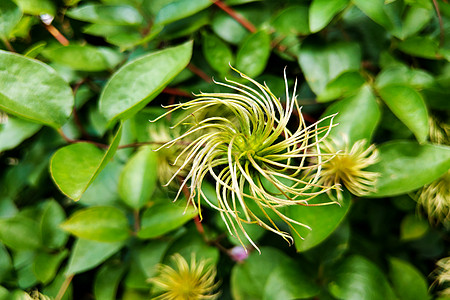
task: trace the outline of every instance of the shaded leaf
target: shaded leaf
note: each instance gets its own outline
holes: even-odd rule
[[[367,168],[368,171],[377,172],[381,174],[376,183],[377,192],[371,194],[370,197],[382,197],[398,195],[415,190],[437,179],[450,169],[450,147],[446,146],[427,144],[420,145],[413,141],[390,141],[378,147],[380,158],[379,162]]]
[[[54,200],[50,200],[44,206],[40,223],[40,227],[41,231],[43,244],[48,248],[55,249],[61,248],[66,244],[68,237],[67,233],[60,229],[59,225],[65,220],[66,216],[64,211],[62,207]]]
[[[203,54],[205,58],[209,64],[212,68],[220,73],[226,74],[230,69],[229,64],[234,64],[234,60],[232,52],[228,45],[215,35],[207,33],[203,35]]]
[[[340,75],[336,78],[327,84],[324,90],[321,94],[317,96],[317,102],[326,102],[345,96],[349,96],[356,93],[359,89],[365,82],[364,78],[363,78],[359,72],[349,71],[351,72],[345,72]]]
[[[23,12],[24,13],[38,16],[42,14],[48,14],[52,16],[56,16],[56,8],[52,0],[38,0],[40,1],[32,0],[14,0],[18,5]]]
[[[59,76],[57,72],[44,63],[16,54],[0,50],[0,87],[0,109],[19,117],[27,119],[43,124],[58,128],[64,124],[71,114],[74,103],[74,98],[71,89],[65,80]]]
[[[125,266],[114,263],[103,265],[97,273],[95,278],[94,285],[94,293],[95,299],[110,300],[118,299],[117,298],[116,294],[119,283],[123,275],[125,270]]]
[[[2,0],[0,3],[0,38],[7,39],[13,29],[20,20],[22,16],[22,13],[19,7],[11,0]]]
[[[404,217],[400,225],[400,239],[406,241],[418,239],[424,236],[424,235],[429,229],[429,225],[427,221],[418,217],[418,216],[410,214]]]
[[[279,14],[275,16],[273,22],[272,20],[272,25],[275,29],[277,33],[284,35],[306,35],[310,33],[308,22],[308,6],[304,5],[293,5],[282,10]]]
[[[12,149],[19,145],[21,142],[35,134],[41,127],[41,125],[16,118],[12,117],[8,117],[7,121],[0,125],[0,152],[7,150]]]
[[[160,9],[157,14],[155,18],[155,23],[163,25],[185,18],[194,14],[208,7],[213,4],[210,0],[198,0],[194,1],[188,0],[178,0],[168,4]]]
[[[17,250],[25,250],[36,249],[42,246],[42,242],[40,238],[40,235],[38,223],[33,220],[20,216],[15,216],[10,218],[4,219],[0,219],[0,241],[8,247]]]
[[[337,0],[333,1],[323,0],[314,0],[311,4],[309,11],[309,26],[312,32],[314,33],[319,31],[329,24],[333,17],[344,9],[348,4],[350,0]]]
[[[395,258],[389,258],[390,269],[389,276],[393,284],[393,288],[397,295],[399,300],[423,300],[430,299],[428,292],[428,284],[425,277],[412,265],[408,262]]]
[[[129,236],[129,230],[128,221],[124,213],[117,208],[109,206],[98,206],[94,207],[79,210],[67,219],[61,226],[65,230],[80,238],[102,242],[116,242],[126,240]]]
[[[37,253],[33,263],[33,271],[37,279],[44,284],[48,284],[55,277],[59,267],[63,260],[68,256],[69,252],[66,248],[62,252],[51,254],[44,252],[39,252]]]
[[[73,19],[100,24],[117,25],[138,25],[143,22],[143,18],[141,14],[134,8],[130,6],[126,5],[115,5],[93,4],[88,4],[86,5],[80,6],[72,9],[67,12],[67,15]]]
[[[270,47],[270,37],[267,33],[263,31],[259,31],[248,36],[244,41],[238,50],[236,58],[236,68],[242,72],[250,77],[255,77],[261,74],[264,70],[267,64],[268,59],[270,55],[271,48]]]

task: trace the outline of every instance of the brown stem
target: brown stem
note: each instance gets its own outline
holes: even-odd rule
[[[134,210],[133,215],[134,213],[134,230],[136,234],[140,229],[140,214],[139,210],[135,209],[137,210]]]
[[[253,33],[256,32],[256,28],[254,25],[241,15],[237,13],[225,3],[219,0],[215,1],[213,3],[229,15],[249,31]]]
[[[74,119],[75,124],[85,138],[90,138],[90,136],[84,128],[79,118],[79,116],[75,107],[74,107],[72,112]]]
[[[75,275],[71,275],[66,277],[58,292],[57,297],[56,295],[55,300],[61,300],[70,284],[74,276]]]
[[[88,140],[74,140],[70,138],[66,135],[65,134],[61,128],[57,130],[57,131],[60,135],[66,142],[71,144],[76,143],[89,143],[94,145],[100,148],[107,149],[109,148],[109,145],[104,144]]]
[[[443,22],[439,7],[437,1],[438,0],[433,0],[433,4],[434,6],[438,17],[440,30],[440,41],[439,46],[440,48],[444,45],[445,39],[444,25]]]
[[[6,37],[2,37],[2,41],[5,45],[7,49],[11,52],[15,52],[14,53],[16,52],[14,48],[12,46],[8,39]]]
[[[201,78],[205,81],[209,83],[211,82],[211,78],[207,74],[197,67],[191,63],[188,64],[188,69]]]
[[[176,96],[187,97],[192,98],[193,96],[189,93],[185,91],[175,88],[171,88],[167,87],[161,92],[163,93],[172,95]]]
[[[68,46],[70,44],[68,40],[60,33],[58,29],[57,29],[52,25],[48,25],[44,24],[44,25],[46,29],[58,42],[64,46]]]

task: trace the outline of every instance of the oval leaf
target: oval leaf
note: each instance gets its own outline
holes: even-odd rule
[[[233,64],[233,55],[231,50],[228,45],[215,35],[211,34],[204,34],[203,39],[203,53],[207,61],[212,68],[220,73],[224,74],[229,71],[229,64]]]
[[[44,252],[39,252],[37,253],[33,263],[33,272],[37,279],[45,285],[49,283],[55,276],[61,263],[68,255],[68,251],[66,248],[64,251],[57,253],[51,254]]]
[[[172,79],[186,67],[190,60],[192,53],[192,41],[182,45],[146,55],[128,63],[118,70],[111,78],[106,85],[100,97],[100,110],[105,116],[110,123],[114,120],[119,119],[124,119],[129,117],[141,109],[157,96]],[[132,81],[128,80],[133,77]]]
[[[62,207],[54,200],[49,200],[45,205],[43,209],[40,225],[42,236],[42,240],[44,245],[48,248],[53,249],[57,249],[64,246],[68,238],[68,234],[59,228],[59,225],[65,220],[66,216],[64,211]]]
[[[315,33],[319,31],[325,27],[331,21],[333,17],[344,9],[348,5],[349,0],[336,0],[332,1],[326,0],[314,0],[311,5],[309,9],[309,24],[311,32]]]
[[[114,5],[92,4],[88,4],[69,10],[67,13],[68,16],[74,19],[98,24],[113,25],[138,25],[143,22],[143,18],[141,14],[134,8],[130,6],[126,5]]]
[[[52,16],[56,16],[56,9],[55,5],[52,0],[38,0],[40,1],[32,0],[15,0],[15,1],[24,13],[38,16],[44,14],[48,14]]]
[[[277,33],[284,35],[306,35],[310,33],[308,22],[308,5],[292,5],[287,8],[282,10],[273,20],[272,24],[275,29]]]
[[[117,299],[116,294],[119,283],[123,275],[125,270],[125,266],[117,263],[115,264],[107,264],[103,265],[96,275],[94,286],[94,293],[95,299],[110,300]]]
[[[342,221],[349,210],[350,206],[350,201],[351,195],[347,192],[343,192],[344,200],[341,205],[309,206],[310,207],[298,205],[287,207],[287,215],[291,218],[311,227],[311,230],[301,226],[293,224],[294,227],[302,238],[293,232],[292,235],[294,238],[296,248],[298,252],[305,251],[315,246],[327,238],[338,226]],[[329,197],[325,194],[321,194],[310,201],[310,203],[321,203],[330,202]]]
[[[20,20],[22,16],[22,13],[20,9],[13,1],[9,0],[2,0],[0,3],[0,38],[8,39],[10,33],[16,25]]]
[[[0,125],[0,152],[7,150],[12,149],[19,145],[21,142],[35,134],[41,127],[41,125],[16,118],[12,117],[8,117],[7,122]]]
[[[123,202],[132,208],[138,210],[144,206],[149,200],[155,188],[157,180],[157,155],[151,147],[143,147],[128,161],[123,170],[120,177],[118,190]]]
[[[92,241],[91,240],[77,239],[74,244],[68,264],[66,275],[68,276],[73,274],[77,274],[88,270],[93,268],[97,266],[122,248],[124,244],[123,242],[107,243]]]
[[[413,132],[419,142],[422,143],[426,141],[429,129],[427,108],[421,94],[408,86],[400,85],[389,85],[378,90],[381,97],[393,113]]]
[[[363,257],[354,255],[348,258],[338,267],[335,274],[334,281],[329,284],[329,290],[332,295],[338,299],[353,300],[375,300],[396,299],[395,295],[386,278],[379,268],[370,261]]]
[[[389,261],[390,266],[390,270],[389,275],[393,284],[393,288],[397,295],[399,300],[423,300],[430,299],[428,292],[428,284],[425,278],[414,266],[407,262],[396,258],[390,258]]]
[[[124,213],[117,208],[109,206],[97,206],[94,207],[83,209],[76,212],[60,226],[65,230],[80,238],[103,242],[112,242],[123,241],[129,237],[129,230],[128,221]]]
[[[166,204],[157,204],[147,209],[143,214],[141,221],[141,229],[137,235],[140,238],[146,239],[160,236],[181,226],[199,213],[191,206],[189,206],[186,211],[185,207],[179,206],[172,203]]]
[[[355,43],[347,43],[341,42],[328,45],[317,44],[310,42],[306,42],[302,45],[299,57],[299,63],[304,73],[306,79],[313,92],[319,95],[324,91],[328,83],[339,76],[342,73],[348,71],[360,69],[361,54],[359,45]]]
[[[329,106],[322,116],[326,116],[338,113],[332,122],[340,124],[331,130],[329,137],[337,141],[342,141],[345,137],[351,146],[357,141],[363,139],[370,141],[375,130],[379,122],[381,115],[380,109],[378,105],[374,94],[371,88],[366,84],[356,95],[336,102]]]
[[[89,186],[112,158],[119,144],[122,130],[122,126],[120,126],[111,144],[106,153],[105,153],[92,144],[86,143],[80,143],[69,145],[58,150],[52,157],[50,164],[50,169],[51,175],[55,183],[64,194],[76,201],[80,198]]]
[[[6,219],[0,219],[0,241],[10,248],[17,250],[26,250],[35,249],[41,247],[42,243],[40,237],[39,227],[37,223],[33,220],[23,217],[16,216]]]
[[[194,1],[190,0],[177,0],[170,3],[160,9],[157,14],[155,20],[155,24],[165,25],[192,15],[208,7],[214,3],[209,0],[198,0]]]
[[[377,192],[368,196],[372,197],[382,197],[398,195],[413,191],[437,179],[444,174],[450,169],[450,147],[446,146],[428,144],[420,145],[412,141],[392,141],[381,145],[378,149],[379,151],[380,161],[376,164],[367,168],[368,171],[377,172],[381,174],[376,183]]]
[[[74,103],[74,98],[70,86],[58,75],[56,71],[44,63],[16,54],[0,50],[0,87],[0,109],[17,116],[23,118],[54,127],[58,128],[65,124],[71,113]]]
[[[242,72],[250,77],[255,77],[261,74],[264,70],[266,66],[271,51],[270,44],[270,37],[267,33],[263,31],[259,31],[248,36],[239,49],[237,53],[236,60],[236,68]]]

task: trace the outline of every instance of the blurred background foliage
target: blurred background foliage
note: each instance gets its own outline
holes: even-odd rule
[[[450,158],[449,138],[450,80],[450,4],[443,0],[285,0],[281,1],[259,0],[0,0],[0,299],[152,299],[158,292],[150,278],[157,276],[159,263],[169,264],[174,253],[191,262],[193,253],[216,269],[221,299],[443,299],[450,294],[448,262],[435,271],[437,261],[449,256]],[[217,212],[205,205],[201,223],[194,208],[185,209],[186,199],[171,203],[180,182],[162,186],[176,169],[171,164],[180,148],[153,152],[154,146],[174,138],[169,119],[156,123],[147,122],[164,112],[163,105],[186,101],[195,93],[227,91],[210,80],[223,81],[226,76],[238,81],[229,64],[261,83],[266,82],[274,94],[285,100],[283,73],[285,67],[291,88],[296,77],[299,84],[298,98],[305,120],[311,124],[323,116],[338,112],[337,125],[330,135],[337,141],[344,137],[350,146],[362,139],[377,145],[380,161],[368,169],[380,174],[373,191],[361,198],[344,191],[342,206],[292,207],[288,215],[310,226],[313,230],[299,229],[305,240],[296,237],[294,246],[257,226],[248,226],[248,232],[261,249],[261,254],[250,247],[248,255],[228,232]],[[206,195],[214,198],[213,180],[203,188]],[[318,201],[328,201],[326,193]]]

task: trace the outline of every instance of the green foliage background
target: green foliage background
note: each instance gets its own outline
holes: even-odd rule
[[[430,135],[429,118],[448,125],[450,102],[450,6],[445,0],[319,0],[305,1],[203,0],[0,0],[0,271],[0,299],[37,299],[36,291],[54,299],[152,299],[152,286],[147,280],[155,275],[157,263],[166,263],[171,254],[179,253],[189,260],[192,251],[217,266],[223,299],[431,299],[444,287],[432,286],[436,260],[449,255],[449,222],[430,225],[422,211],[416,207],[416,191],[445,174],[450,167],[450,146],[437,144]],[[280,238],[257,227],[249,227],[249,232],[261,248],[262,254],[251,250],[248,259],[238,263],[232,260],[230,249],[239,244],[227,231],[217,213],[205,206],[201,231],[195,224],[196,211],[190,207],[185,213],[185,198],[173,204],[174,187],[163,187],[157,169],[164,154],[153,152],[151,132],[164,125],[147,122],[165,111],[160,106],[191,99],[191,93],[221,91],[211,81],[233,76],[229,63],[259,82],[266,82],[275,94],[284,99],[283,71],[285,67],[291,88],[296,77],[299,81],[299,102],[308,121],[337,112],[340,125],[331,132],[336,139],[346,135],[351,143],[364,138],[378,145],[381,159],[371,170],[381,173],[376,192],[362,199],[346,193],[343,206],[293,208],[290,216],[309,225],[314,230],[301,232],[306,240],[297,239],[291,248]],[[212,187],[206,185],[205,192],[211,194]]]

